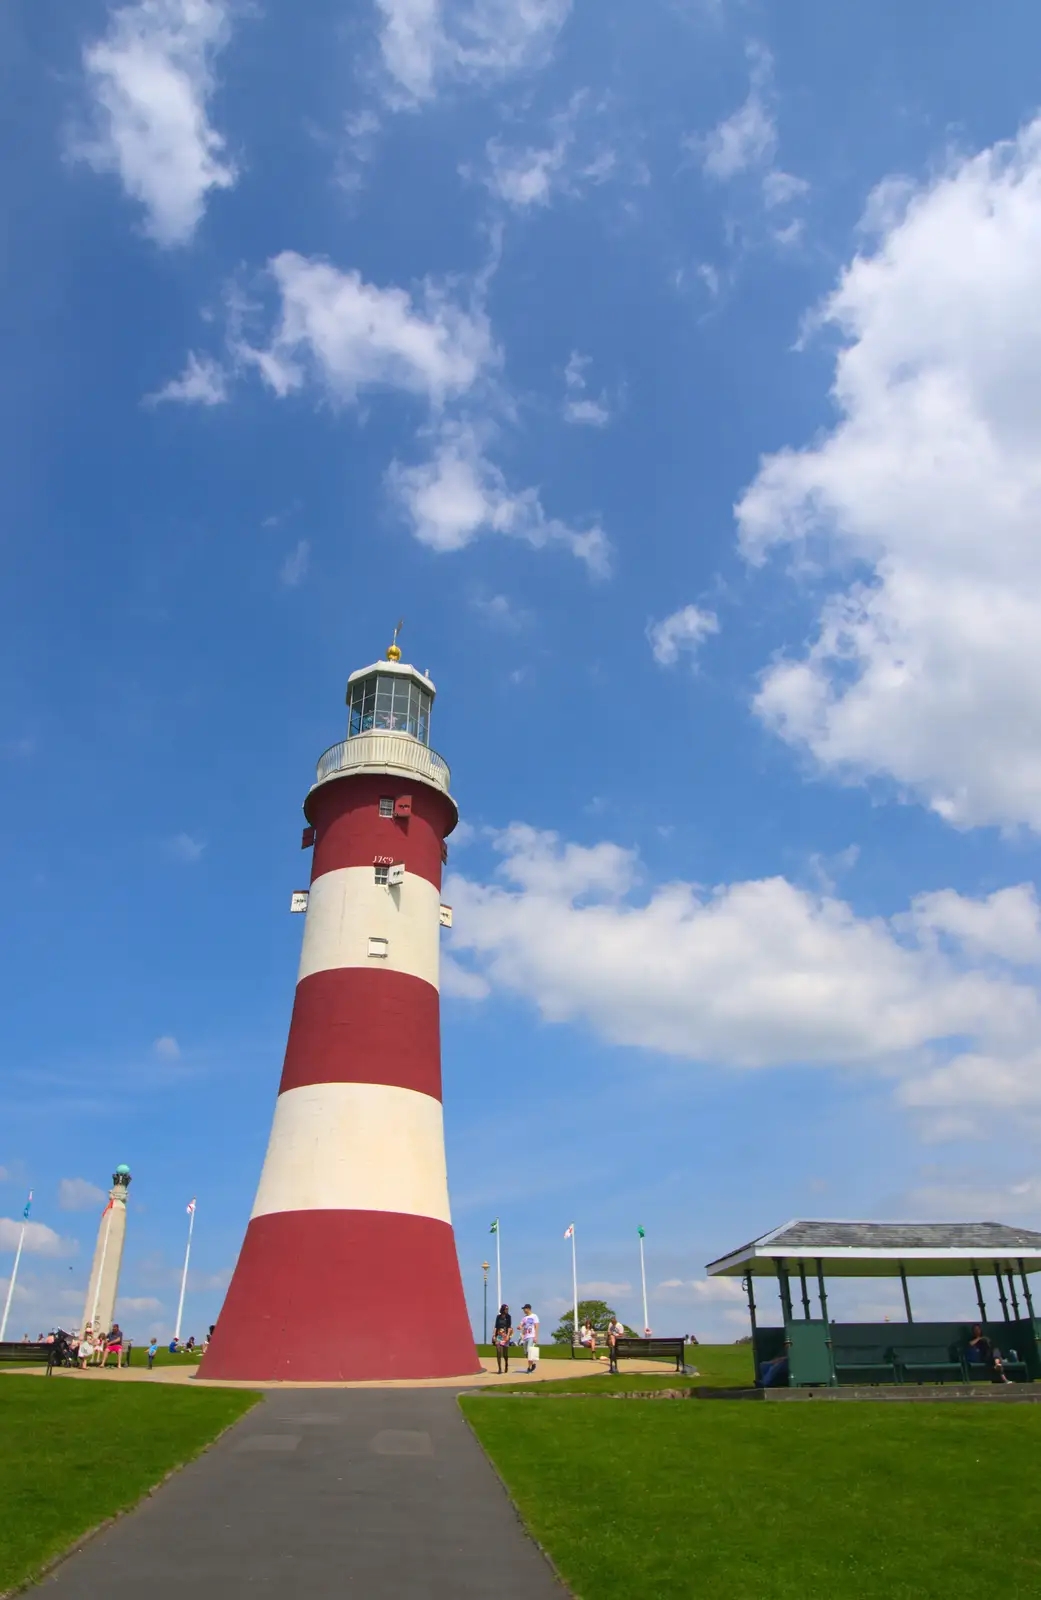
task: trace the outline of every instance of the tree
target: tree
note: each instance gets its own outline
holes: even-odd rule
[[[581,1300],[578,1305],[579,1328],[589,1319],[596,1331],[602,1334],[606,1333],[609,1322],[615,1319],[616,1313],[602,1300]],[[562,1317],[559,1325],[552,1335],[553,1342],[563,1345],[571,1345],[574,1331],[574,1310],[568,1310]]]

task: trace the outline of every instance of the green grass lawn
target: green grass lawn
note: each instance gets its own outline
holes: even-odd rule
[[[542,1543],[579,1600],[866,1600],[947,1600],[966,1593],[976,1600],[1034,1600],[1041,1591],[1041,1551],[1032,1486],[1041,1445],[1041,1409],[977,1404],[661,1402],[542,1399],[541,1403],[500,1403],[483,1395],[462,1398],[464,1414],[504,1478],[533,1535]]]
[[[753,1381],[753,1362],[750,1346],[723,1345],[719,1346],[700,1345],[686,1348],[687,1364],[697,1367],[699,1376],[689,1377],[676,1373],[671,1362],[660,1362],[660,1374],[633,1373],[626,1370],[627,1364],[623,1360],[619,1376],[608,1375],[605,1363],[595,1363],[584,1354],[574,1360],[574,1377],[555,1379],[552,1385],[533,1385],[522,1378],[506,1383],[491,1393],[512,1393],[526,1390],[544,1397],[566,1393],[603,1393],[611,1390],[665,1388],[729,1387],[750,1386]],[[511,1353],[511,1367],[522,1373],[524,1368],[523,1351]]]
[[[106,1518],[129,1507],[176,1466],[188,1460],[254,1404],[260,1396],[248,1391],[182,1388],[177,1386],[75,1382],[21,1375],[0,1380],[0,1594],[32,1577],[41,1567]]]

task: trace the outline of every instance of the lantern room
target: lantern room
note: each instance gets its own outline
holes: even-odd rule
[[[388,659],[353,673],[348,681],[347,694],[348,716],[347,739],[372,731],[405,734],[428,746],[430,741],[430,712],[435,693],[434,684],[415,668],[398,660]]]

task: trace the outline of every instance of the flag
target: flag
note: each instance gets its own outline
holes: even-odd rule
[[[196,1205],[196,1200],[194,1196],[185,1209],[187,1214],[191,1215],[194,1213]]]
[[[572,1238],[574,1234],[574,1224],[570,1224],[565,1232],[564,1237],[565,1239]]]
[[[638,1226],[637,1233],[638,1231],[638,1235],[642,1240],[645,1236],[645,1231],[642,1226]]]
[[[102,1218],[112,1210],[115,1202],[110,1198],[102,1213]]]
[[[27,1220],[29,1218],[33,1196],[33,1192],[29,1191],[28,1197],[23,1212],[23,1218]]]
[[[490,1234],[497,1234],[499,1230],[499,1225],[498,1218],[492,1222],[489,1230]]]

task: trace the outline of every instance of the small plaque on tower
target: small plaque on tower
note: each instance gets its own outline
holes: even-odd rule
[[[309,894],[308,890],[292,892],[290,909],[292,913],[306,913],[308,908]]]

